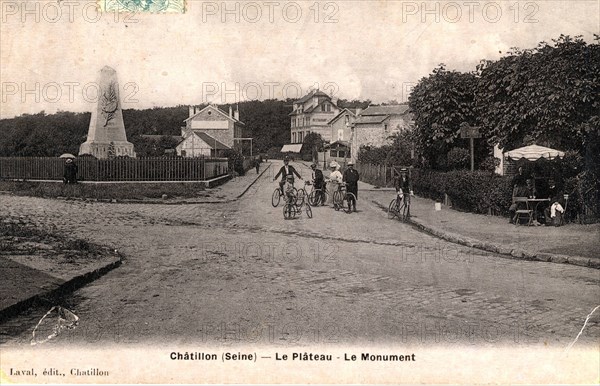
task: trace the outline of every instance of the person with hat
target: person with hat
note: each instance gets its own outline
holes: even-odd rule
[[[397,195],[401,199],[403,199],[405,204],[410,208],[410,196],[413,195],[412,185],[408,173],[408,169],[404,168],[400,169],[400,173],[395,175],[394,185]],[[407,215],[410,216],[409,212]]]
[[[331,173],[330,173],[327,186],[327,191],[330,192],[327,204],[333,204],[333,198],[334,194],[338,189],[339,184],[343,183],[343,176],[340,170],[340,166],[337,162],[333,161],[330,164]]]
[[[77,183],[77,174],[78,168],[76,164],[74,163],[72,158],[67,158],[64,169],[63,181],[65,184],[76,183]]]
[[[346,184],[346,189],[348,193],[354,194],[354,197],[350,196],[349,201],[350,199],[353,209],[353,211],[356,212],[356,199],[358,196],[358,187],[359,175],[358,171],[354,169],[354,162],[350,161],[347,165],[348,167],[344,173],[343,180]]]
[[[281,194],[284,195],[285,193],[283,187],[286,182],[287,175],[292,175],[291,183],[293,184],[294,180],[293,179],[293,175],[295,175],[301,180],[303,179],[298,172],[297,172],[293,166],[289,165],[290,158],[287,155],[284,159],[284,164],[276,175],[273,179],[274,182],[281,174],[281,179],[279,183]]]
[[[314,188],[319,196],[316,201],[317,203],[320,202],[322,206],[325,204],[324,177],[322,171],[318,169],[316,164],[314,162],[311,166],[312,172],[312,180]]]

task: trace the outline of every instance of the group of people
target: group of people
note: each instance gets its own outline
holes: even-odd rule
[[[312,174],[312,181],[315,190],[321,194],[318,201],[322,205],[333,204],[333,193],[338,190],[341,184],[345,184],[347,192],[354,194],[349,196],[350,204],[354,212],[356,212],[356,200],[358,197],[358,182],[360,178],[358,171],[354,167],[353,161],[347,163],[347,168],[343,174],[340,170],[342,166],[334,160],[330,165],[330,173],[327,179],[314,162],[311,166]],[[288,199],[294,192],[294,176],[302,180],[301,176],[295,168],[289,164],[290,158],[285,156],[283,165],[273,179],[274,182],[281,176],[279,184],[282,194]],[[397,195],[407,203],[413,193],[412,185],[408,174],[408,170],[404,168],[400,172],[395,178],[395,188]],[[329,192],[328,196],[324,193]]]
[[[341,166],[336,162],[332,162],[330,165],[331,172],[327,180],[326,180],[322,171],[318,169],[316,164],[311,164],[312,176],[312,181],[314,188],[322,194],[321,198],[319,201],[322,205],[326,204],[324,199],[326,191],[330,192],[328,204],[332,203],[333,194],[339,187],[344,182],[348,193],[353,193],[354,197],[350,196],[350,203],[354,212],[356,212],[356,199],[358,196],[358,189],[359,173],[354,167],[354,162],[349,162],[346,169],[343,174],[340,172]],[[298,177],[298,179],[302,180],[301,176],[293,166],[289,165],[290,159],[287,155],[284,159],[284,164],[272,180],[275,181],[281,176],[279,184],[281,191],[284,196],[289,197],[293,192],[294,176]]]
[[[518,167],[518,173],[513,177],[512,184],[513,189],[512,193],[513,199],[516,197],[524,197],[532,199],[539,198],[549,199],[549,205],[544,208],[543,217],[546,225],[560,225],[562,216],[565,211],[565,206],[564,197],[557,187],[554,179],[549,179],[547,185],[539,192],[536,186],[534,177],[524,173],[523,167]],[[516,223],[518,220],[516,214],[518,207],[518,203],[514,201],[509,209],[510,219],[510,223]],[[534,213],[536,219],[534,224],[540,224],[537,220],[538,213]]]

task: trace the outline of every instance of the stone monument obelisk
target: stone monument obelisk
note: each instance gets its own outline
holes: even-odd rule
[[[116,72],[112,67],[105,66],[100,70],[98,78],[98,96],[95,107],[92,111],[86,142],[80,145],[79,155],[90,154],[98,158],[103,159],[115,156],[124,156],[135,157],[135,153],[133,144],[127,141],[122,113],[122,109],[119,94],[119,86]]]

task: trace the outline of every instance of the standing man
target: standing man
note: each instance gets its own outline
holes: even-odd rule
[[[256,171],[256,173],[259,174],[260,163],[261,161],[260,156],[256,156],[254,161],[255,165],[254,164]]]
[[[284,159],[284,165],[281,167],[279,171],[273,179],[274,182],[279,176],[280,175],[282,176],[280,181],[279,184],[281,191],[282,196],[284,194],[283,185],[285,184],[287,176],[292,174],[292,178],[291,183],[293,184],[294,181],[293,178],[294,173],[298,178],[302,180],[301,176],[300,175],[295,169],[293,166],[289,165],[290,158],[287,155]]]
[[[343,180],[346,184],[346,188],[348,193],[353,193],[356,198],[358,197],[358,189],[359,173],[353,168],[354,164],[351,160],[348,164],[348,167],[343,176]],[[350,198],[353,207],[353,211],[356,212],[356,200],[352,197]]]

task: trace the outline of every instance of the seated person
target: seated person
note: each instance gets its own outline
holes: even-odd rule
[[[534,181],[532,178],[526,180],[526,185],[525,196],[529,198],[536,198],[537,193]]]
[[[529,178],[530,179],[526,179],[526,184],[523,186],[516,185],[513,190],[513,199],[516,197],[520,197],[535,198],[537,193],[535,187],[533,179]],[[517,203],[513,202],[509,209],[509,213],[510,219],[509,221],[512,225],[516,220],[516,212],[519,208]],[[521,204],[521,209],[525,209],[523,206],[526,204]]]
[[[546,220],[546,225],[551,225],[553,224],[558,227],[561,223],[562,217],[565,211],[564,198],[562,194],[558,193],[551,197],[550,198],[550,205],[546,208],[544,212]]]

